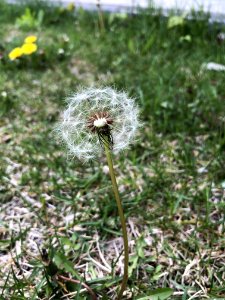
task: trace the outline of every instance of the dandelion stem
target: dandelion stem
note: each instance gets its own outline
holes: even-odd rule
[[[101,32],[103,33],[105,29],[103,15],[100,4],[100,2],[101,1],[97,0],[97,5],[99,20],[99,24]]]
[[[114,170],[113,163],[109,146],[109,143],[105,142],[104,143],[105,151],[109,168],[112,185],[113,190],[115,197],[118,209],[122,230],[124,246],[124,270],[123,279],[121,284],[121,288],[117,299],[118,300],[122,299],[123,293],[126,288],[127,284],[128,276],[128,268],[129,258],[128,239],[125,219],[121,202],[119,194],[118,187],[116,179]]]

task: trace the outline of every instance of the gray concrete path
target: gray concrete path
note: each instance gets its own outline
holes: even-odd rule
[[[102,10],[110,11],[115,12],[130,12],[135,11],[135,9],[139,7],[144,8],[148,7],[149,4],[163,9],[164,13],[168,13],[171,9],[172,10],[190,11],[193,7],[196,11],[202,9],[206,12],[210,12],[211,18],[212,20],[216,20],[220,21],[225,22],[225,0],[48,0],[51,2],[56,3],[60,3],[66,5],[69,3],[74,3],[78,8],[79,6],[89,10],[95,10],[97,3],[100,3]],[[18,0],[9,0],[9,2],[15,2]]]

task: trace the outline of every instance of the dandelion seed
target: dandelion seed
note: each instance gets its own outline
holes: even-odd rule
[[[2,97],[5,98],[7,97],[7,92],[6,91],[2,91],[1,94]]]
[[[116,153],[127,148],[134,139],[139,126],[138,113],[138,109],[133,99],[129,98],[125,92],[119,92],[109,87],[103,88],[92,88],[84,89],[76,93],[67,99],[68,106],[67,107],[63,114],[61,122],[58,124],[57,129],[61,138],[68,147],[70,154],[84,161],[98,157],[102,151],[102,144],[105,138],[108,138],[111,145],[111,149]]]

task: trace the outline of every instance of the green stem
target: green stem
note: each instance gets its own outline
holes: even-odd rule
[[[105,148],[105,151],[109,168],[111,180],[112,182],[112,186],[116,201],[118,209],[122,230],[124,246],[124,271],[123,280],[122,280],[120,292],[119,292],[117,300],[121,300],[124,290],[126,289],[128,277],[128,269],[129,257],[128,240],[125,219],[121,202],[119,194],[118,187],[117,183],[113,166],[113,163],[110,150],[109,148],[109,144],[105,142],[104,144]]]

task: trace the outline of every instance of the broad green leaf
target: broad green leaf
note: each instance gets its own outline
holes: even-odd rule
[[[178,26],[182,26],[184,23],[184,17],[182,16],[173,16],[169,18],[167,26],[168,29]]]
[[[138,259],[139,259],[138,255],[133,255],[135,256],[130,257],[130,262],[132,262],[132,264],[128,267],[128,271],[130,277],[131,276],[133,272],[137,267],[138,263]]]
[[[137,253],[140,258],[144,258],[145,257],[144,252],[144,247],[148,245],[147,244],[143,236],[140,236],[138,240],[137,241],[137,248],[136,246],[137,250]]]
[[[179,39],[180,42],[185,42],[183,41],[190,42],[191,42],[192,39],[190,35],[184,35],[186,36],[181,36]]]
[[[129,39],[128,44],[128,48],[130,51],[130,52],[134,54],[136,52],[134,43],[133,39]]]
[[[72,275],[77,277],[78,279],[79,277],[79,276],[77,272],[76,272],[72,263],[72,262],[67,259],[63,253],[57,252],[59,253],[55,253],[54,256],[53,260],[55,264],[56,264],[59,269],[64,270],[67,272],[71,273]]]
[[[142,52],[145,53],[149,51],[155,42],[155,35],[151,35],[150,37],[145,44],[143,49]]]

